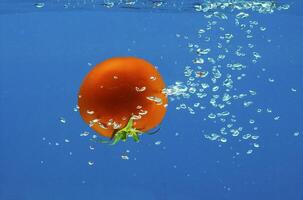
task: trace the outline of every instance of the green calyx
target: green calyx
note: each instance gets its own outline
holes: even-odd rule
[[[111,145],[115,145],[117,143],[121,140],[124,141],[122,142],[126,141],[127,137],[133,137],[133,138],[135,142],[139,142],[139,137],[138,135],[143,133],[143,132],[138,130],[133,127],[133,120],[131,117],[130,119],[125,127],[119,130],[114,134],[113,141],[111,144]]]
[[[139,134],[142,134],[143,132],[138,130],[133,127],[133,120],[131,117],[130,119],[125,127],[113,133],[113,135],[112,142],[107,140],[93,139],[93,141],[101,143],[110,143],[110,145],[114,145],[121,141],[125,142],[128,137],[132,137],[133,138],[135,142],[139,142]]]

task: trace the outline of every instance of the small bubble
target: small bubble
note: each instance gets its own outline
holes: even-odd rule
[[[206,32],[204,29],[201,29],[197,31],[199,32],[197,33],[202,34]]]
[[[199,107],[200,103],[196,103],[195,102],[194,107]]]
[[[90,166],[94,165],[94,161],[88,161],[88,165]]]
[[[84,136],[85,137],[89,135],[89,132],[85,131],[79,135],[82,137]]]
[[[204,137],[204,138],[208,139],[212,141],[215,141],[220,138],[220,135],[219,135],[215,133],[211,133],[210,135],[205,134]]]
[[[92,115],[94,114],[94,111],[87,110],[87,114]]]
[[[252,145],[256,148],[259,148],[261,146],[259,144],[255,143]]]
[[[62,117],[60,117],[60,122],[65,124],[66,123],[66,119]]]
[[[250,137],[254,140],[256,140],[260,137],[256,135],[254,135]]]
[[[256,91],[250,90],[249,89],[249,93],[252,95],[256,95],[257,94]]]
[[[75,105],[77,106],[73,108],[73,111],[76,112],[78,111],[80,107],[77,105]]]
[[[139,88],[141,87],[135,87],[136,91],[138,92],[142,92],[146,90],[146,87],[142,86],[144,87]]]
[[[298,91],[294,88],[291,88],[292,93],[293,92],[294,92]]]
[[[208,116],[208,118],[213,119],[217,118],[216,117],[216,114],[212,113],[211,112]]]
[[[129,160],[129,159],[128,155],[121,155],[121,158],[124,160]]]
[[[69,143],[71,141],[68,139],[63,140],[67,143]]]
[[[205,55],[207,54],[212,50],[208,48],[207,49],[203,49],[199,48],[196,50],[198,55]]]
[[[135,120],[138,120],[142,118],[142,116],[140,115],[135,115],[133,114],[131,118]]]
[[[196,64],[203,64],[204,63],[204,59],[202,58],[197,58],[193,60],[193,63]]]
[[[266,27],[260,27],[261,32],[262,31],[265,31],[266,29]]]
[[[153,101],[158,105],[161,105],[162,103],[162,99],[158,97],[153,96],[150,96],[146,97],[148,100]]]
[[[268,81],[272,83],[272,82],[276,81],[272,78],[268,78]]]
[[[139,110],[141,111],[137,114],[141,115],[145,115],[149,112],[146,110]]]
[[[227,141],[227,139],[226,138],[222,138],[219,140],[223,143],[226,143]]]
[[[274,120],[276,120],[276,121],[280,119],[280,116],[276,116],[275,118],[274,116]]]
[[[161,143],[161,141],[157,141],[156,140],[155,145],[160,145]]]
[[[248,107],[254,103],[251,101],[247,101],[243,103],[244,107]]]
[[[298,136],[301,134],[298,132],[294,132],[294,134],[293,135],[297,137]]]
[[[251,136],[251,134],[246,134],[241,137],[245,140],[246,140],[250,138]]]
[[[246,152],[248,155],[253,153],[253,150],[251,149]]]
[[[152,77],[151,75],[150,80],[156,80],[157,78],[153,76]]]
[[[43,8],[45,5],[45,3],[41,2],[34,4],[36,8]]]

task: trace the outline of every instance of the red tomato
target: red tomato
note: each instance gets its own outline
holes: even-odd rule
[[[163,92],[165,84],[160,74],[152,64],[142,59],[131,57],[118,57],[109,59],[96,65],[87,75],[84,79],[80,88],[78,102],[79,110],[82,118],[93,129],[101,135],[106,137],[113,138],[115,133],[122,129],[133,119],[132,128],[141,132],[145,132],[156,127],[162,120],[166,112],[167,101],[167,97]]]

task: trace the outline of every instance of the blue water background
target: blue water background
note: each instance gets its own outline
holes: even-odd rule
[[[158,67],[168,86],[177,81],[184,81],[184,66],[190,65],[194,55],[188,52],[187,42],[176,37],[177,32],[194,39],[197,30],[207,22],[199,13],[102,12],[76,11],[74,12],[53,12],[0,15],[0,138],[0,200],[65,200],[69,199],[114,200],[122,199],[129,200],[185,200],[256,200],[303,200],[303,161],[302,157],[303,147],[302,103],[303,97],[302,65],[303,45],[303,16],[293,15],[287,12],[268,15],[251,13],[252,17],[267,28],[266,33],[255,34],[255,44],[262,55],[260,66],[252,66],[246,72],[248,78],[237,84],[238,90],[255,89],[258,93],[254,100],[255,104],[271,108],[282,118],[277,122],[271,120],[274,116],[251,114],[258,123],[260,138],[260,148],[247,156],[247,146],[236,140],[223,144],[207,140],[202,136],[212,124],[203,120],[208,115],[202,111],[194,115],[174,109],[180,102],[170,102],[167,114],[162,124],[160,133],[152,136],[143,136],[138,144],[131,141],[114,146],[96,144],[78,135],[85,130],[93,133],[73,109],[77,102],[77,93],[83,77],[92,67],[87,63],[95,64],[105,59],[116,56],[137,56],[148,60]],[[235,106],[234,110],[239,117],[247,115],[245,109]],[[238,33],[232,23],[225,23],[226,28],[232,30],[236,41]],[[124,160],[120,157],[128,150],[130,160]],[[261,67],[266,67],[266,71],[257,79]],[[268,83],[268,77],[275,78],[275,83]],[[271,43],[264,41],[263,36],[272,39]],[[60,117],[67,119],[65,124],[60,122]],[[88,161],[95,161],[93,166],[88,165]],[[161,145],[155,145],[155,141],[162,141]],[[300,135],[296,137],[292,134],[298,131]],[[95,147],[94,151],[89,149],[90,144]],[[297,92],[292,92],[290,88],[296,88]],[[240,152],[239,156],[235,157],[235,152]],[[69,144],[63,141],[69,139]]]

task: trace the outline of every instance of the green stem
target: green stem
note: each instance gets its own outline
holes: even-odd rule
[[[139,142],[139,134],[143,133],[143,132],[138,130],[133,127],[133,120],[131,117],[130,119],[125,127],[117,131],[114,136],[113,141],[111,144],[111,145],[115,145],[116,144],[120,141],[126,141],[127,137],[133,137],[133,138],[135,142]]]
[[[110,140],[95,139],[95,138],[90,140],[98,143],[107,144],[110,143],[110,144],[110,145],[114,145],[121,141],[125,142],[126,141],[128,137],[133,137],[133,139],[135,142],[139,142],[139,134],[142,134],[143,132],[138,130],[133,127],[133,120],[131,117],[130,119],[125,127],[115,132],[114,133],[112,144]]]

